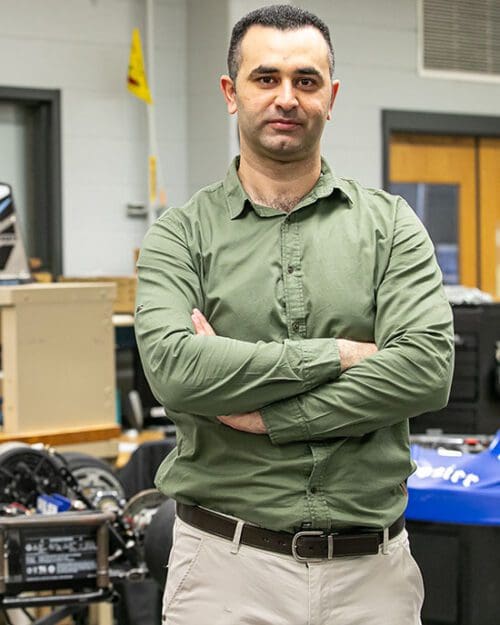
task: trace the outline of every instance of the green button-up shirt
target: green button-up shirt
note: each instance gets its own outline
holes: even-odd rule
[[[223,181],[199,191],[184,207],[168,209],[148,232],[139,258],[136,333],[145,372],[153,391],[177,427],[177,446],[160,467],[156,481],[158,488],[178,501],[205,506],[272,529],[293,531],[297,527],[334,528],[352,525],[381,528],[393,522],[406,508],[405,480],[413,469],[409,453],[408,418],[447,404],[453,361],[452,319],[431,243],[416,215],[401,198],[359,186],[356,182],[335,177],[324,161],[318,182],[290,214],[252,203],[238,179],[236,158]],[[379,352],[341,374],[337,338],[376,342]],[[216,416],[261,410],[269,435],[246,434],[221,424]],[[195,336],[190,316],[195,306],[204,313],[218,336]]]

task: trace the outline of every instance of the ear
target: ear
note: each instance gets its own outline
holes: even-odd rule
[[[220,88],[223,94],[224,98],[226,102],[227,108],[229,114],[233,114],[237,112],[236,96],[236,92],[234,83],[232,79],[227,75],[223,75],[220,79]]]
[[[334,80],[333,82],[332,80],[332,86],[331,97],[327,119],[330,120],[332,116],[332,109],[339,89],[340,83],[338,80]]]

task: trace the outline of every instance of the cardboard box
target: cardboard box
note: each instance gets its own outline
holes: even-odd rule
[[[137,280],[136,274],[129,276],[97,276],[89,277],[67,276],[59,276],[59,282],[85,283],[92,282],[113,282],[116,286],[116,297],[113,303],[113,313],[128,314],[134,314],[135,310],[135,304]]]

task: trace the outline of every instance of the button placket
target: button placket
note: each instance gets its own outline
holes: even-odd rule
[[[302,279],[300,274],[301,246],[298,223],[290,216],[285,219],[281,229],[283,280],[285,293],[287,322],[289,330],[289,334],[290,338],[304,338],[306,333],[304,299]]]
[[[330,455],[328,447],[320,443],[310,443],[309,447],[311,451],[313,459],[313,467],[309,477],[309,482],[307,490],[307,495],[317,521],[324,522],[329,518],[328,507],[322,489],[322,483],[325,471]]]

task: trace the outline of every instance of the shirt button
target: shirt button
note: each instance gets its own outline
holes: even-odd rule
[[[298,332],[300,325],[298,321],[294,321],[292,324],[292,329],[294,332]]]
[[[294,267],[291,265],[289,265],[287,269],[288,273],[291,274],[294,272]]]

